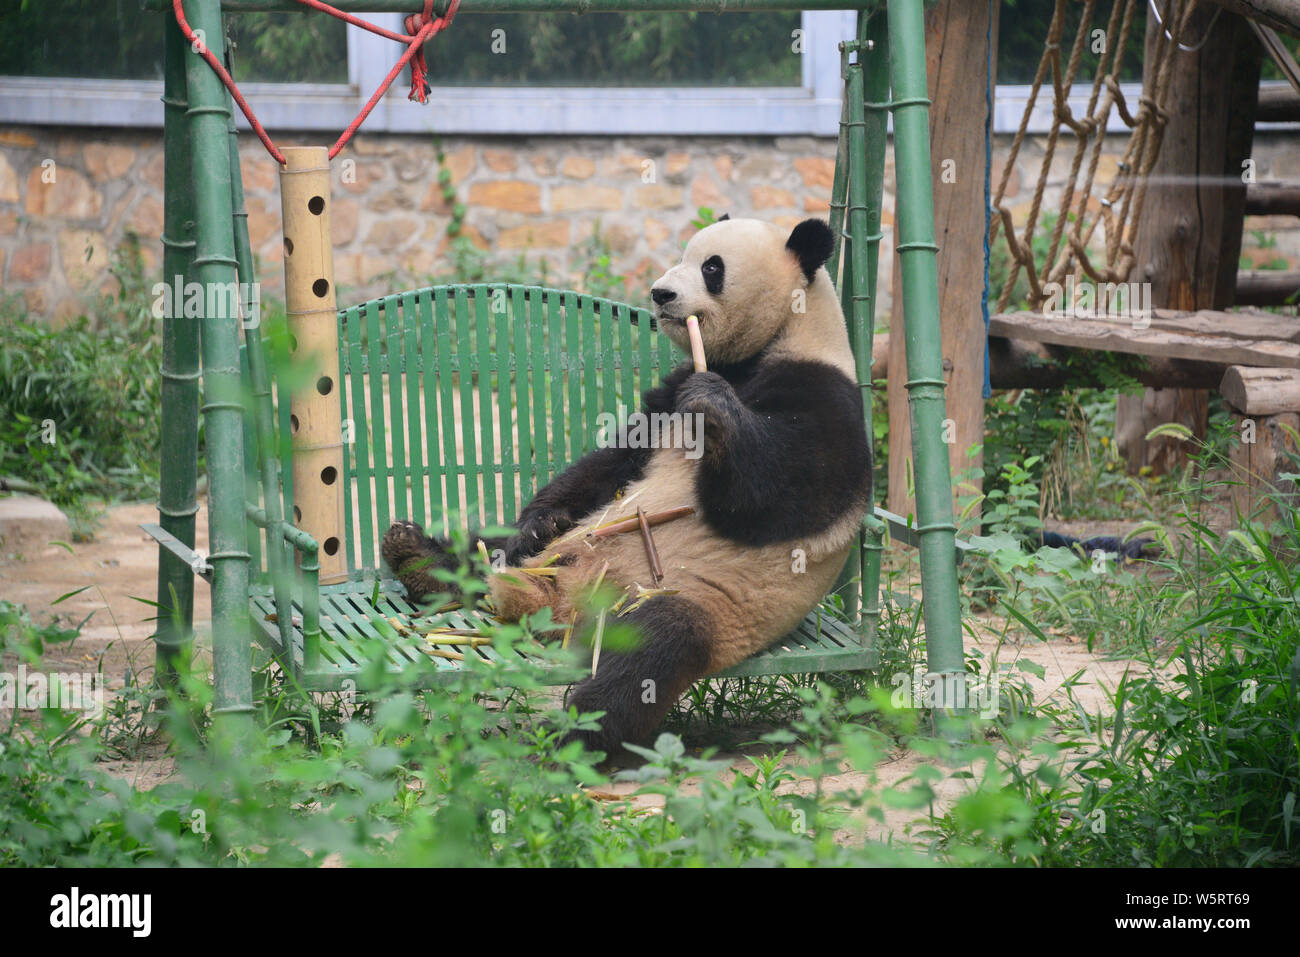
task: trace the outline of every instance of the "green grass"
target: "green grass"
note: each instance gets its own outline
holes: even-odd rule
[[[801,864],[1009,864],[1033,866],[1294,866],[1300,862],[1295,803],[1300,789],[1300,522],[1291,502],[1270,525],[1243,515],[1223,527],[1228,436],[1222,415],[1182,472],[1158,481],[1128,479],[1104,437],[1113,423],[1113,390],[1065,390],[1052,396],[1024,395],[991,406],[982,552],[963,567],[969,610],[991,611],[1006,624],[993,650],[967,652],[971,672],[1002,679],[993,716],[951,722],[939,712],[897,708],[891,679],[924,661],[925,637],[908,561],[886,567],[878,674],[705,682],[690,691],[667,726],[634,779],[668,801],[665,814],[649,814],[583,793],[610,782],[578,748],[558,745],[562,731],[590,718],[564,713],[524,665],[507,693],[495,672],[469,668],[454,688],[433,693],[375,671],[376,690],[363,696],[305,695],[269,664],[258,669],[256,725],[245,756],[235,757],[212,727],[210,675],[189,674],[164,726],[147,711],[157,698],[146,669],[97,718],[56,712],[0,712],[0,821],[0,865],[317,864],[328,855],[344,864],[605,865]],[[6,319],[21,345],[5,351],[3,473],[24,475],[63,502],[151,493],[157,406],[141,357],[157,344],[127,270],[122,295],[105,304],[98,331],[79,323],[52,333]],[[1085,708],[1071,690],[1051,701],[1036,700],[1026,681],[1036,667],[1012,653],[1011,640],[1047,641],[1053,630],[1134,662],[1104,708]],[[1069,552],[1025,547],[1047,508],[1082,518],[1143,518],[1166,549],[1159,561],[1103,570]],[[72,639],[77,628],[38,625],[20,607],[0,602],[1,670],[40,667],[46,646]],[[145,793],[105,773],[105,762],[159,751],[176,761],[176,777]],[[879,760],[900,747],[930,758],[909,779],[884,787],[874,776]],[[919,822],[891,844],[866,839],[864,827],[902,810]],[[750,762],[732,774],[709,753],[718,746],[746,747]],[[59,442],[42,451],[35,429],[45,417],[59,421]],[[953,777],[968,790],[951,804],[937,802],[938,786]],[[618,284],[597,255],[588,276],[614,293]],[[828,783],[848,767],[860,772],[860,782],[837,792]],[[498,641],[522,641],[528,624],[500,627]],[[116,441],[103,441],[106,413]],[[39,359],[18,369],[16,354]]]
[[[6,343],[0,351],[0,477],[18,480],[16,486],[46,497],[78,518],[92,515],[103,501],[155,497],[159,455],[160,377],[161,348],[157,323],[151,312],[138,246],[130,241],[117,251],[112,267],[120,288],[116,295],[102,297],[93,309],[96,321],[83,314],[57,330],[29,318],[15,296],[0,300],[0,332]]]
[[[625,775],[668,802],[662,815],[584,794],[610,782],[577,747],[559,747],[560,733],[587,718],[560,711],[525,665],[511,677],[519,687],[501,692],[496,670],[468,669],[450,691],[416,692],[412,676],[385,678],[367,695],[300,695],[271,665],[260,670],[256,729],[247,758],[230,756],[211,726],[209,677],[188,674],[166,734],[140,727],[151,692],[146,673],[97,719],[17,712],[0,732],[0,817],[17,823],[0,838],[0,864],[317,864],[327,855],[345,864],[660,866],[727,864],[1006,864],[1036,866],[1280,866],[1300,863],[1294,804],[1300,788],[1300,611],[1300,525],[1294,512],[1269,527],[1247,521],[1227,533],[1211,529],[1205,513],[1221,493],[1210,477],[1217,463],[1207,451],[1197,458],[1199,480],[1184,485],[1176,527],[1165,530],[1169,551],[1154,567],[1097,576],[1076,556],[989,548],[1006,641],[1020,631],[1032,642],[1057,625],[1112,642],[1135,661],[1104,707],[1085,709],[1071,691],[1051,700],[1035,699],[1025,678],[1040,671],[1005,644],[967,654],[972,673],[1001,676],[999,705],[987,719],[896,708],[888,677],[923,660],[918,610],[900,581],[886,591],[880,674],[706,683],[685,698],[671,726],[704,752],[696,757],[675,734],[662,734],[641,769]],[[177,762],[177,776],[146,793],[103,774],[98,762],[165,745]],[[67,639],[76,629],[39,628],[13,605],[0,607],[7,661],[37,665],[44,644]],[[874,776],[879,761],[898,747],[929,758],[910,777],[885,787]],[[889,844],[866,838],[864,828],[902,811],[917,822]],[[750,754],[734,773],[709,754],[720,743]],[[950,804],[936,802],[937,787],[954,776],[965,790]],[[497,641],[524,640],[528,623],[500,628]],[[859,783],[833,790],[847,767],[860,773]]]

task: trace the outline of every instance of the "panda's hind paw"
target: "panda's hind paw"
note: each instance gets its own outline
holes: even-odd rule
[[[446,586],[442,586],[433,575],[435,568],[446,566],[448,555],[446,546],[425,535],[423,529],[417,523],[401,520],[394,523],[386,533],[381,544],[381,555],[389,568],[406,589],[409,599],[416,602],[432,592],[447,590]]]

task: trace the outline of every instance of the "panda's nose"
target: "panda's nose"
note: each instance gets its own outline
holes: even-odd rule
[[[671,301],[676,298],[676,293],[671,290],[652,288],[651,293],[652,299],[656,305],[661,306]]]

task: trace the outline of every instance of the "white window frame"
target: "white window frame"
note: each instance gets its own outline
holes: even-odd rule
[[[837,135],[842,91],[838,43],[855,36],[856,12],[852,10],[802,11],[803,47],[799,87],[685,87],[612,88],[438,87],[425,107],[408,101],[400,79],[374,110],[363,127],[369,132],[489,135],[632,135],[687,136],[718,135]],[[161,81],[0,76],[0,123],[11,124],[156,128],[162,126]],[[276,138],[284,131],[341,132],[352,120],[402,53],[398,44],[348,24],[348,84],[286,83],[243,83],[241,87],[266,129]],[[995,89],[994,132],[1009,133],[1017,131],[1031,87],[1003,84]],[[1052,118],[1051,89],[1041,91],[1027,132],[1040,133],[1050,129]],[[370,14],[367,18],[396,32],[402,32],[401,14]],[[1070,102],[1077,116],[1086,108],[1088,89],[1079,87]],[[1141,97],[1140,83],[1125,83],[1120,86],[1130,105]],[[1127,128],[1114,110],[1107,130],[1120,133]],[[1294,124],[1259,124],[1259,129],[1294,128]],[[237,113],[237,127],[247,129],[245,117]]]
[[[408,101],[400,79],[367,119],[364,129],[371,132],[506,135],[836,135],[840,111],[839,41],[854,37],[856,11],[802,11],[803,46],[800,87],[591,88],[469,87],[437,88],[427,106]],[[162,121],[160,81],[45,78],[4,76],[0,78],[0,122],[11,124],[158,127]],[[401,55],[399,44],[348,25],[348,84],[242,83],[241,87],[262,124],[275,136],[284,130],[341,131],[354,117]],[[397,33],[403,31],[401,14],[370,14],[366,18]],[[238,114],[237,125],[246,130],[246,120]]]

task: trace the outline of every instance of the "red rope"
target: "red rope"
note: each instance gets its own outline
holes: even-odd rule
[[[408,35],[397,34],[333,7],[321,0],[298,0],[301,4],[331,15],[376,34],[406,45],[405,52],[357,116],[343,132],[328,154],[332,160],[352,137],[385,94],[402,70],[410,63],[412,72],[412,87],[408,98],[425,104],[430,93],[423,47],[428,40],[451,24],[456,14],[460,0],[452,0],[445,16],[434,18],[432,10],[434,0],[425,0],[422,13],[408,16],[403,23]],[[229,73],[204,42],[198,38],[186,20],[181,0],[173,0],[173,11],[179,27],[195,51],[205,59],[229,91],[261,142],[278,164],[284,165],[286,160],[268,135]]]

